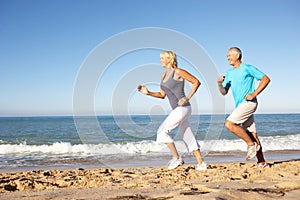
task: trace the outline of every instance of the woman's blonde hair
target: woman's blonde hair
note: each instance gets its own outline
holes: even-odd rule
[[[177,68],[177,59],[176,54],[172,51],[165,51],[161,53],[161,55],[166,57],[170,59],[170,64],[172,68]]]

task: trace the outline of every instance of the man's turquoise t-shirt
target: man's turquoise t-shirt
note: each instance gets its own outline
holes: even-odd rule
[[[226,74],[225,79],[223,83],[223,87],[227,89],[231,88],[235,102],[235,106],[238,107],[239,104],[246,101],[245,99],[246,95],[254,92],[255,88],[254,81],[254,77],[256,80],[260,80],[265,74],[252,65],[242,63],[239,68],[233,68],[227,71]]]

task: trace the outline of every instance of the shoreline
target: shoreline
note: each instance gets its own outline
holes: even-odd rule
[[[98,168],[117,168],[140,167],[162,167],[166,166],[169,160],[171,159],[170,154],[162,154],[158,153],[150,156],[141,154],[129,155],[128,157],[108,158],[104,158],[93,160],[86,159],[82,160],[80,157],[78,160],[72,159],[68,162],[63,160],[60,162],[55,163],[51,163],[47,162],[39,165],[27,166],[4,167],[0,168],[0,173],[11,172],[25,171],[32,170],[55,170],[53,169],[61,170],[81,168],[87,169]],[[214,152],[203,156],[203,159],[209,164],[222,163],[245,162],[245,152]],[[264,152],[265,158],[267,162],[275,162],[279,160],[295,160],[300,159],[300,150],[284,150],[280,151],[270,151]],[[186,164],[195,165],[196,161],[194,157],[191,153],[181,153],[182,156]],[[255,162],[256,157],[249,162]]]
[[[147,167],[106,168],[83,169],[83,168],[59,170],[33,170],[25,171],[0,173],[0,199],[111,199],[195,199],[199,198],[206,199],[236,199],[240,200],[252,198],[253,199],[297,199],[300,194],[300,160],[294,160],[270,162],[271,168],[265,169],[257,168],[256,161],[224,163],[212,163],[208,165],[208,170],[202,171],[196,171],[194,165],[186,164],[174,170],[167,170],[165,166]]]

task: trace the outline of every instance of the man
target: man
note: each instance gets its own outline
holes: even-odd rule
[[[250,160],[255,156],[257,156],[258,162],[258,167],[263,168],[268,168],[269,166],[265,161],[263,154],[261,145],[256,133],[256,129],[253,115],[257,108],[257,97],[266,87],[270,81],[269,77],[255,67],[248,64],[241,63],[242,53],[240,49],[236,47],[233,47],[229,49],[227,57],[229,64],[234,66],[226,72],[226,76],[219,77],[217,81],[219,89],[222,95],[227,95],[229,88],[231,88],[235,102],[235,110],[231,114],[225,121],[225,127],[230,131],[246,142],[247,146],[247,155],[246,160]],[[254,78],[260,81],[258,87],[255,89],[254,82]]]

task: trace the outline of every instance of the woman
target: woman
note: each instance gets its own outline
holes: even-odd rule
[[[189,124],[188,119],[191,114],[191,106],[189,101],[193,95],[194,95],[201,83],[198,79],[186,71],[177,67],[177,59],[175,53],[171,51],[165,51],[160,54],[160,61],[162,65],[166,70],[161,77],[161,88],[159,92],[150,92],[145,86],[141,85],[138,86],[138,90],[142,93],[150,96],[163,99],[167,96],[169,100],[172,110],[165,120],[159,128],[157,132],[157,142],[161,143],[165,143],[170,150],[173,156],[172,160],[168,163],[168,169],[174,169],[185,163],[178,153],[173,140],[170,136],[169,133],[178,126],[180,135],[182,138],[189,152],[193,152],[196,159],[198,163],[195,170],[207,170],[207,165],[203,160],[200,153],[200,145],[198,144]],[[186,80],[193,84],[192,88],[189,94],[186,97],[184,90],[184,81]]]

